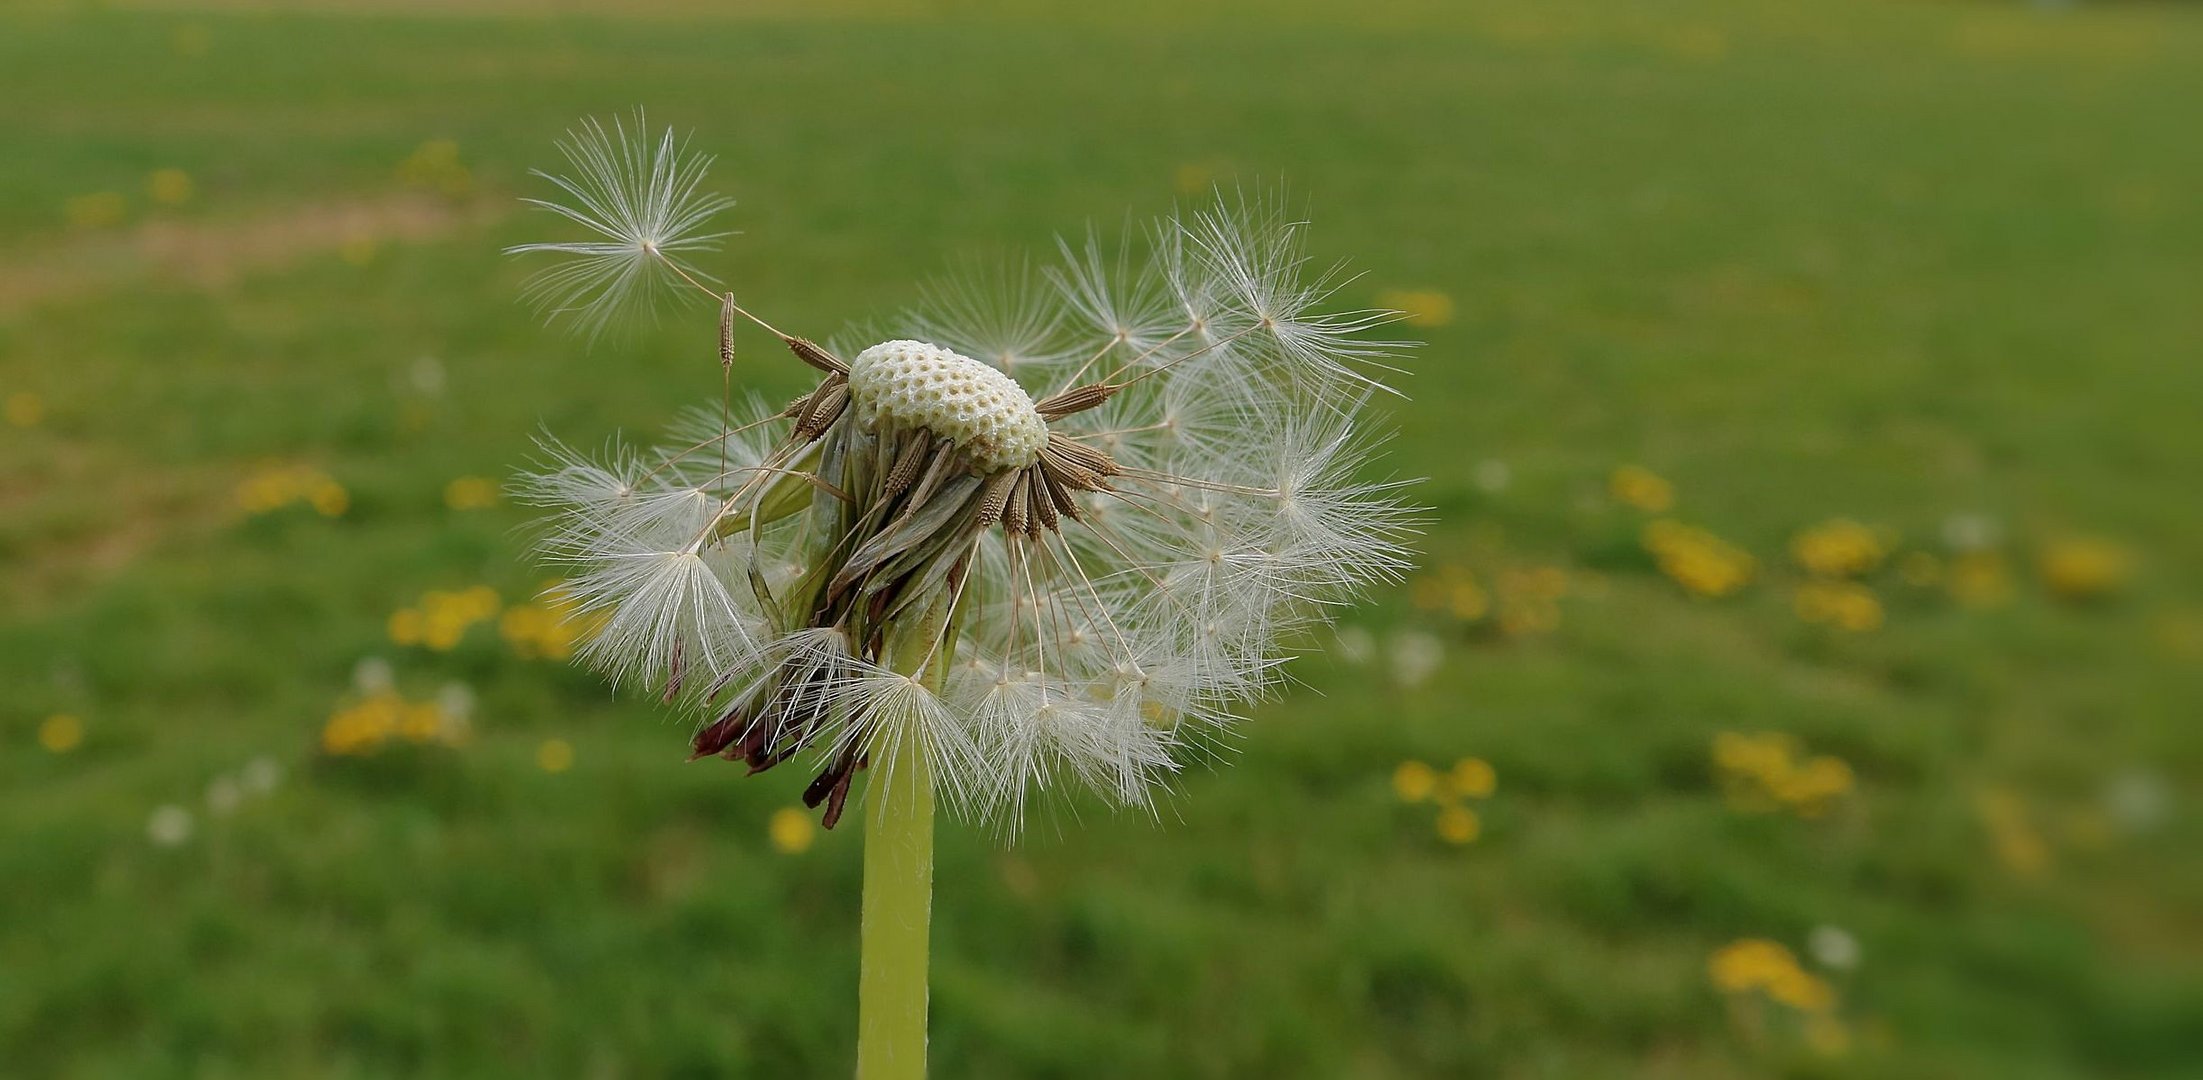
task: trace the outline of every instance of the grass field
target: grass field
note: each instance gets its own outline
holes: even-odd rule
[[[1351,616],[1340,644],[1298,666],[1308,688],[1260,711],[1233,766],[1188,772],[1158,821],[1065,803],[1013,845],[957,825],[940,839],[933,1060],[942,1077],[2203,1077],[2202,552],[2203,248],[2203,11],[2168,5],[2041,11],[1993,3],[1591,2],[1103,6],[1059,19],[1001,5],[788,6],[738,19],[686,2],[615,20],[491,2],[446,5],[28,4],[0,18],[0,1075],[114,1077],[843,1075],[853,1057],[859,833],[771,826],[806,778],[683,763],[685,728],[531,648],[523,512],[458,479],[507,477],[541,425],[588,445],[717,395],[708,311],[593,352],[531,317],[502,246],[545,236],[517,201],[574,120],[643,106],[714,154],[742,234],[712,266],[785,324],[821,333],[895,311],[944,264],[1159,210],[1209,184],[1284,178],[1311,203],[1316,249],[1366,270],[1343,298],[1417,313],[1396,458],[1434,508],[1423,577]],[[371,753],[330,753],[326,726],[393,693],[415,704],[413,733]],[[495,591],[449,648],[395,642],[428,592]],[[757,343],[739,374],[770,397],[798,391],[803,371]]]

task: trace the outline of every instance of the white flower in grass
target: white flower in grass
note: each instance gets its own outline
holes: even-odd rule
[[[1365,586],[1401,577],[1416,516],[1400,481],[1363,479],[1383,441],[1366,418],[1379,360],[1401,347],[1363,337],[1385,313],[1318,311],[1342,280],[1335,270],[1310,273],[1298,223],[1275,197],[1240,197],[1156,222],[1135,248],[1065,243],[1062,264],[1038,276],[1018,267],[975,284],[936,287],[882,344],[832,349],[778,331],[722,295],[722,362],[732,367],[732,324],[746,318],[776,335],[822,379],[786,408],[749,400],[688,415],[660,448],[581,455],[553,441],[518,495],[551,511],[541,550],[570,569],[561,592],[596,628],[580,655],[608,674],[701,714],[691,749],[764,769],[808,752],[820,769],[805,798],[837,821],[855,773],[914,743],[945,802],[1013,826],[1034,798],[1069,782],[1139,807],[1184,763],[1224,751],[1246,706],[1278,687],[1283,662]],[[594,228],[604,206],[672,175],[680,199],[696,200],[695,164],[621,150],[628,136],[590,125],[567,151],[585,178],[561,183]],[[690,249],[678,231],[624,248],[633,272],[572,271],[561,306],[591,310],[657,271],[694,279],[671,254]],[[530,245],[525,250],[570,252],[584,268],[613,257],[588,245]]]
[[[194,830],[195,820],[190,811],[182,806],[174,804],[163,804],[155,809],[149,817],[146,826],[148,839],[158,847],[176,847],[188,841]]]

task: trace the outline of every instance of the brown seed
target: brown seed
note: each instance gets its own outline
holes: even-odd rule
[[[848,365],[817,344],[801,337],[789,337],[783,339],[794,354],[805,363],[819,370],[832,374],[846,374],[849,369]]]
[[[1053,508],[1063,516],[1075,520],[1081,520],[1082,515],[1079,507],[1066,485],[1056,478],[1056,471],[1044,461],[1034,470],[1039,474]]]
[[[720,359],[723,369],[731,368],[734,360],[733,329],[736,310],[735,298],[731,292],[724,295],[720,319],[720,334],[719,339]]]
[[[983,486],[978,505],[976,528],[983,530],[991,527],[1001,519],[1015,483],[1023,471],[1006,469],[988,478]]]
[[[916,480],[932,446],[932,439],[922,431],[904,435],[904,446],[887,475],[882,488],[883,496],[890,499],[900,495]]]
[[[838,375],[833,375],[824,380],[811,396],[808,404],[798,418],[792,433],[796,439],[807,441],[818,438],[838,420],[848,404],[849,395],[846,379]]]
[[[1031,504],[1031,535],[1038,536],[1044,531],[1054,531],[1058,529],[1060,522],[1056,507],[1046,492],[1046,482],[1039,469],[1035,467],[1025,471],[1033,478],[1028,486],[1028,498]]]
[[[1003,523],[1006,531],[1013,535],[1027,532],[1029,501],[1027,495],[1029,483],[1029,470],[1020,469],[1015,472],[1016,480],[1006,500],[1003,513]]]
[[[1111,399],[1122,387],[1105,383],[1095,383],[1069,389],[1036,403],[1035,407],[1045,421],[1052,421],[1097,407]]]

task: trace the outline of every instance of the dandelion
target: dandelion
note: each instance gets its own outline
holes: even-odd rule
[[[1856,779],[1849,765],[1837,757],[1823,755],[1806,758],[1796,738],[1784,733],[1749,734],[1725,732],[1714,738],[1713,760],[1730,804],[1739,810],[1760,812],[1788,809],[1807,819],[1824,815],[1835,800],[1851,790]]]
[[[1800,619],[1807,622],[1831,625],[1848,632],[1861,633],[1879,628],[1884,620],[1884,609],[1874,590],[1855,582],[1819,580],[1806,582],[1795,590],[1793,607]]]
[[[574,749],[568,740],[553,738],[541,742],[536,751],[535,762],[542,771],[555,775],[569,770],[573,765],[575,756]]]
[[[1830,579],[1854,577],[1871,572],[1887,558],[1891,538],[1883,532],[1851,520],[1838,518],[1801,531],[1792,539],[1790,550],[1794,561],[1810,575]]]
[[[1999,606],[2010,601],[2013,591],[2012,574],[2007,560],[2002,553],[1992,550],[1973,550],[1957,555],[1948,563],[1944,577],[1946,590],[1962,605],[1971,608],[1986,608]]]
[[[240,780],[245,789],[252,794],[265,795],[271,793],[282,781],[284,770],[282,764],[273,757],[262,755],[250,760],[241,771]]]
[[[583,454],[551,441],[520,495],[550,511],[542,551],[565,568],[577,611],[601,618],[576,654],[611,677],[700,716],[690,750],[766,770],[804,754],[817,769],[802,801],[834,826],[861,771],[869,775],[859,1062],[864,1075],[901,1073],[921,1062],[933,804],[1013,830],[1033,801],[1070,786],[1143,810],[1183,764],[1226,748],[1241,711],[1280,686],[1282,662],[1366,585],[1400,579],[1416,517],[1400,482],[1359,479],[1383,442],[1363,417],[1395,345],[1367,338],[1388,313],[1325,311],[1343,276],[1310,263],[1300,223],[1277,196],[1242,196],[1160,219],[1133,244],[1067,241],[1049,271],[936,290],[886,341],[821,344],[777,329],[685,261],[717,240],[708,223],[728,202],[702,190],[704,159],[686,155],[672,133],[650,139],[638,126],[583,124],[563,147],[571,173],[550,178],[567,201],[538,203],[596,235],[587,242],[524,244],[516,252],[562,257],[539,273],[529,294],[592,339],[613,315],[679,286],[709,293],[720,308],[721,398],[677,424],[666,447]],[[731,395],[737,327],[758,326],[818,374],[816,386],[782,408]]]
[[[2090,537],[2069,537],[2045,545],[2037,555],[2037,571],[2043,583],[2054,596],[2062,600],[2078,603],[2100,600],[2117,592],[2132,574],[2133,557],[2127,549],[2111,541]]]
[[[192,814],[185,807],[174,804],[163,804],[155,809],[148,818],[146,829],[149,840],[159,847],[177,847],[189,840],[194,830],[195,822]]]
[[[1448,806],[1441,809],[1435,820],[1435,828],[1440,838],[1451,844],[1462,845],[1473,842],[1481,834],[1481,820],[1473,810],[1462,806]]]
[[[1403,802],[1417,803],[1429,800],[1438,790],[1439,776],[1431,766],[1421,761],[1411,760],[1400,763],[1392,773],[1392,786],[1395,793]]]
[[[1851,933],[1835,925],[1822,924],[1813,928],[1807,936],[1807,949],[1817,962],[1823,966],[1838,971],[1850,971],[1857,967],[1860,957],[1860,947],[1857,940]]]
[[[473,188],[472,172],[461,161],[458,143],[449,139],[436,139],[421,143],[397,169],[399,180],[407,186],[432,189],[452,197],[464,196]]]
[[[476,476],[464,476],[453,479],[446,485],[443,495],[444,502],[449,509],[462,511],[486,508],[496,505],[499,499],[497,483],[487,478]]]
[[[782,854],[795,855],[807,851],[816,840],[816,826],[805,810],[793,807],[785,807],[774,812],[768,822],[768,839],[774,849]]]
[[[700,189],[711,158],[685,155],[670,128],[655,143],[648,137],[644,117],[638,111],[632,131],[617,119],[610,130],[591,118],[559,146],[573,173],[569,177],[534,171],[558,187],[564,199],[527,199],[528,203],[579,224],[597,236],[596,240],[526,244],[507,249],[512,253],[551,253],[566,257],[536,274],[527,286],[527,295],[548,313],[571,318],[584,335],[594,340],[617,315],[647,308],[666,291],[669,274],[694,280],[702,275],[685,260],[693,254],[715,249],[726,234],[701,231],[710,219],[733,202]]]
[[[215,816],[225,816],[235,811],[243,802],[245,791],[238,779],[228,775],[221,775],[210,782],[205,793],[205,799],[209,812]]]
[[[1803,969],[1788,948],[1774,941],[1756,938],[1739,940],[1716,951],[1708,960],[1708,977],[1717,989],[1730,994],[1760,993],[1777,1002],[1805,1013],[1825,1013],[1833,1009],[1836,1003],[1834,991],[1825,981]]]
[[[1488,798],[1495,792],[1497,780],[1496,771],[1490,763],[1482,758],[1469,757],[1457,760],[1446,775],[1446,788],[1452,796],[1460,798]]]
[[[1609,479],[1609,492],[1616,500],[1636,509],[1649,513],[1665,513],[1674,506],[1674,491],[1669,481],[1643,466],[1628,464],[1615,469]]]
[[[80,718],[71,714],[55,714],[46,718],[39,726],[37,737],[42,748],[53,754],[62,754],[70,752],[80,746],[84,737],[84,725]]]
[[[38,394],[27,391],[18,391],[9,394],[0,404],[0,418],[4,418],[8,425],[17,428],[32,428],[42,422],[46,412],[44,399]]]
[[[1494,495],[1504,492],[1511,484],[1513,477],[1512,469],[1507,462],[1496,459],[1487,459],[1477,463],[1472,471],[1472,479],[1477,488],[1485,493]]]
[[[1642,545],[1651,553],[1662,572],[1693,594],[1709,598],[1726,596],[1741,590],[1755,576],[1757,563],[1752,555],[1707,531],[1666,519],[1660,519],[1647,524],[1642,534]]]
[[[1345,626],[1337,629],[1334,635],[1334,652],[1342,661],[1355,666],[1363,666],[1368,664],[1376,657],[1377,647],[1375,636],[1367,629],[1360,626]]]
[[[1433,289],[1403,289],[1386,291],[1377,299],[1381,307],[1401,311],[1404,322],[1417,327],[1442,327],[1452,322],[1455,311],[1454,302],[1446,293]]]
[[[82,229],[106,228],[120,223],[128,213],[128,201],[122,194],[115,192],[98,192],[71,197],[64,202],[64,215],[70,226]]]
[[[1463,567],[1449,564],[1435,572],[1419,576],[1410,586],[1410,599],[1417,607],[1429,611],[1444,612],[1463,622],[1474,622],[1484,617],[1490,609],[1490,599],[1473,574]]]
[[[148,175],[146,183],[147,196],[154,202],[169,207],[189,202],[197,188],[188,173],[176,168],[161,168]]]
[[[1444,659],[1444,644],[1436,635],[1418,631],[1403,631],[1392,638],[1389,653],[1393,678],[1403,688],[1413,689],[1425,683],[1442,667]]]

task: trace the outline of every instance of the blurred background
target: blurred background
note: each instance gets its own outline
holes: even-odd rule
[[[576,670],[501,487],[544,425],[585,447],[717,396],[711,312],[690,308],[637,340],[589,349],[529,314],[503,247],[556,231],[518,203],[567,126],[644,106],[713,154],[741,236],[707,264],[783,325],[819,334],[901,308],[939,270],[1243,181],[1285,180],[1310,204],[1315,252],[1364,270],[1340,300],[1405,310],[1415,353],[1394,458],[1436,510],[1418,576],[1356,612],[1297,669],[1307,688],[1259,712],[1234,765],[1189,771],[1156,820],[1068,802],[1011,845],[961,825],[941,836],[933,1056],[939,1075],[985,1077],[2166,1077],[2203,1075],[2203,504],[2203,302],[2203,9],[2170,5],[1768,0],[1103,4],[1048,14],[1013,3],[351,2],[18,3],[0,17],[0,1072],[12,1077],[829,1076],[852,1061],[860,836],[794,810],[805,775],[684,764],[686,727]],[[738,375],[770,397],[800,390],[805,370],[757,347]]]

